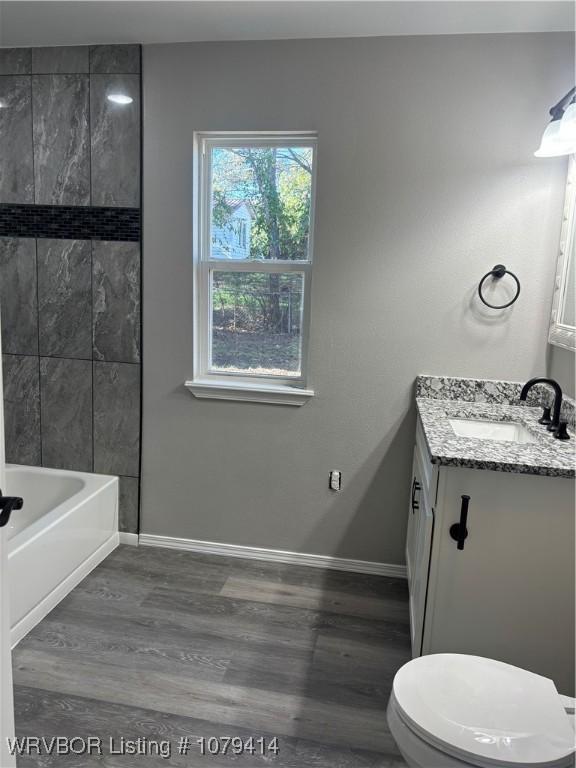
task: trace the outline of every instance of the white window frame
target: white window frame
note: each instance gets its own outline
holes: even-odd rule
[[[247,221],[244,219],[238,219],[238,230],[237,234],[238,246],[243,249],[246,249],[247,245]]]
[[[550,344],[574,351],[576,350],[576,327],[568,325],[562,322],[565,302],[569,293],[573,288],[568,282],[571,261],[574,257],[574,241],[576,237],[576,154],[570,155],[566,184],[565,201],[558,256],[548,340]]]
[[[194,364],[193,379],[184,383],[196,397],[296,405],[304,405],[315,392],[308,388],[308,356],[309,338],[317,159],[317,134],[309,132],[195,132],[194,137],[194,209],[193,213],[194,273]],[[280,260],[253,261],[249,260],[212,259],[211,252],[211,150],[215,147],[240,147],[303,146],[312,148],[311,202],[307,260],[298,261]],[[284,273],[294,272],[303,274],[303,299],[301,333],[301,370],[299,375],[283,377],[254,374],[240,374],[210,370],[212,332],[211,301],[211,280],[214,271],[237,272]]]

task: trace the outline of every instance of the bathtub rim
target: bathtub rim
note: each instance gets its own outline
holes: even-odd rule
[[[101,490],[115,483],[119,487],[119,476],[83,472],[71,470],[39,467],[17,464],[6,464],[7,483],[10,471],[22,471],[26,473],[53,476],[70,476],[83,481],[83,487],[19,532],[13,537],[7,541],[9,559],[22,548],[39,537],[43,532],[52,527],[59,520],[72,514],[80,504],[90,500]],[[27,500],[24,495],[24,506]]]

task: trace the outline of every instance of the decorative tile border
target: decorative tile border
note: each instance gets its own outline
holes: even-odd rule
[[[111,241],[140,242],[141,220],[140,210],[135,208],[76,206],[29,205],[0,204],[0,236],[70,239],[87,239]]]
[[[519,398],[524,382],[520,382],[425,375],[419,375],[416,380],[416,397],[441,400],[454,400],[477,403],[519,405]],[[553,392],[546,385],[540,385],[533,388],[528,395],[527,401],[528,405],[537,406],[543,404],[552,406],[553,398]],[[562,407],[562,418],[567,421],[569,425],[574,426],[576,422],[576,403],[571,398],[564,396]]]

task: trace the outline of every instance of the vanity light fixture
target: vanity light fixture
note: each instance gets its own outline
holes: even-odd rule
[[[125,94],[121,93],[112,93],[107,96],[108,100],[114,103],[122,105],[127,105],[133,103],[133,98]]]
[[[560,101],[549,110],[552,119],[544,131],[540,145],[534,154],[538,157],[549,157],[573,154],[576,150],[576,88],[572,88]]]

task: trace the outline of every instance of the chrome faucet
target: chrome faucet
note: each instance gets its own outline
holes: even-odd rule
[[[548,384],[554,390],[555,396],[551,422],[547,427],[548,431],[554,432],[557,431],[560,425],[560,414],[562,402],[562,391],[560,385],[553,379],[541,377],[537,377],[529,380],[523,387],[520,396],[520,401],[526,401],[529,390],[535,385],[540,384]]]

